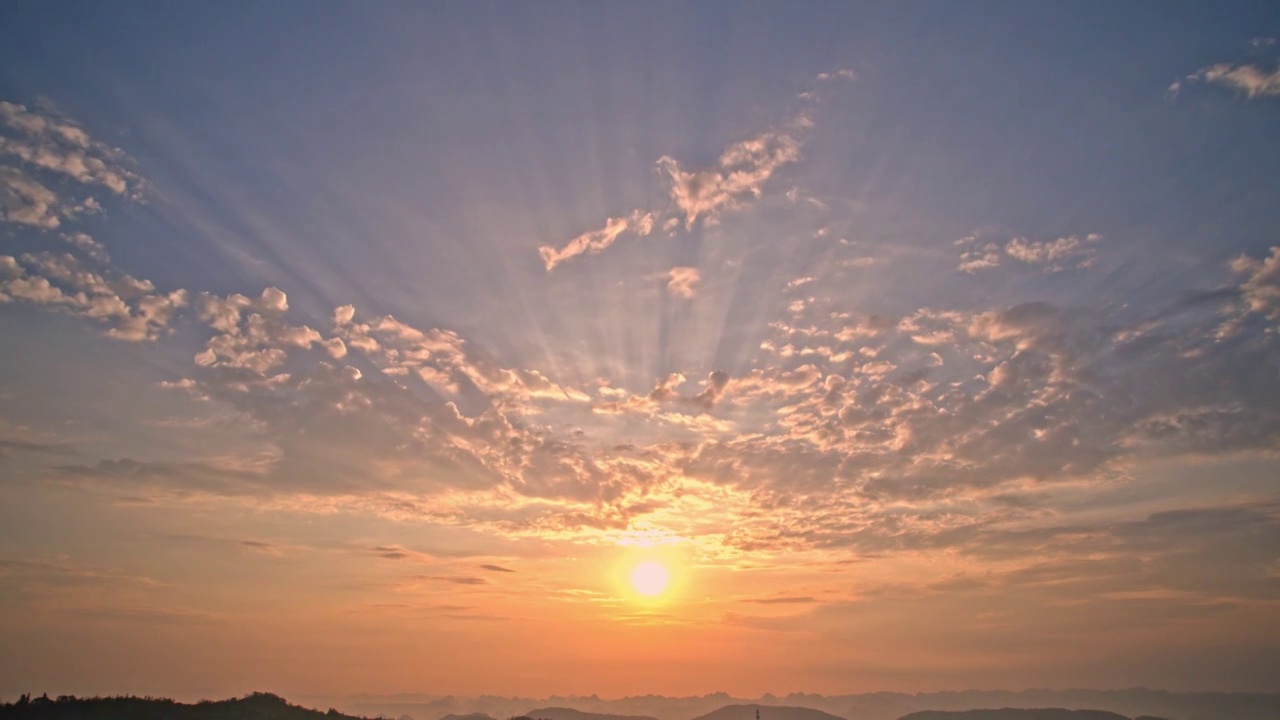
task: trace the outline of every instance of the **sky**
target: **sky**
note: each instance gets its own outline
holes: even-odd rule
[[[1273,3],[337,3],[9,2],[0,11],[0,694],[144,692],[189,697],[237,693],[676,694],[1073,687],[1275,691],[1280,684],[1280,14]],[[668,581],[649,596],[630,577],[657,567]]]

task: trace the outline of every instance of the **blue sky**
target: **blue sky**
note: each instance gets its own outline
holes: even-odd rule
[[[0,10],[0,334],[0,586],[5,588],[1,676],[75,691],[228,689],[502,692],[742,692],[1074,684],[1255,689],[1275,687],[1280,645],[1263,639],[1280,601],[1280,513],[1275,452],[1280,434],[1279,336],[1280,13],[1266,3],[530,4],[279,4],[20,3]],[[140,657],[208,647],[208,660],[182,671],[144,660],[105,669],[66,663],[75,647],[100,647],[141,622],[166,629],[133,642]],[[356,647],[377,639],[397,668],[311,665],[236,674],[222,664]],[[673,590],[655,607],[617,584],[618,567],[654,557],[672,568]],[[696,676],[704,655],[764,642],[778,651]],[[573,638],[563,664],[531,675],[519,670],[548,638]],[[1089,640],[1128,660],[1122,674],[1102,675],[1075,646]],[[456,668],[421,670],[423,638],[440,638],[459,654]],[[600,660],[587,638],[614,637],[618,657]],[[929,658],[881,649],[911,639]],[[39,637],[52,649],[27,662]]]

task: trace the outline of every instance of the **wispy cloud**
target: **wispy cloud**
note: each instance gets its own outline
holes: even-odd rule
[[[1176,96],[1183,90],[1186,83],[1202,83],[1219,85],[1233,90],[1249,99],[1272,97],[1280,95],[1280,65],[1273,71],[1256,62],[1228,63],[1224,62],[1206,66],[1172,83],[1168,89],[1170,96]],[[1249,44],[1255,55],[1263,51],[1270,51],[1276,44],[1276,39],[1269,37],[1258,37],[1252,39]]]
[[[776,127],[730,144],[723,150],[714,164],[708,167],[692,168],[668,154],[656,160],[656,168],[665,183],[670,205],[653,211],[634,210],[626,216],[608,219],[604,227],[578,236],[560,248],[544,244],[539,251],[548,272],[566,260],[585,254],[595,254],[609,247],[623,234],[629,232],[641,237],[649,235],[656,224],[671,232],[682,225],[687,232],[700,223],[705,226],[716,225],[725,212],[745,209],[761,197],[770,181],[781,168],[800,161],[805,131],[813,125],[811,106],[807,106]],[[821,73],[815,78],[819,82],[855,80],[857,75],[850,69],[841,69],[830,73]],[[801,99],[810,104],[819,98],[814,92],[801,93]]]
[[[1250,99],[1280,95],[1280,69],[1268,70],[1253,64],[1242,64],[1236,65],[1221,63],[1203,68],[1186,77],[1185,81],[1218,84],[1240,92]],[[1170,91],[1177,92],[1181,87],[1181,80],[1170,87]]]
[[[603,228],[585,233],[571,240],[562,248],[558,249],[552,246],[541,246],[539,251],[548,272],[564,261],[585,254],[596,254],[608,248],[623,234],[629,232],[641,237],[649,235],[653,228],[654,215],[636,210],[627,216],[618,218],[609,218]]]

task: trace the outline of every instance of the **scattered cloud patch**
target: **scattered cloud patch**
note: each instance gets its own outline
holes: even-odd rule
[[[718,222],[722,211],[742,208],[749,201],[760,197],[764,186],[781,166],[798,161],[801,142],[793,133],[786,131],[770,131],[732,145],[721,154],[716,167],[692,170],[683,168],[679,162],[670,156],[661,157],[657,163],[658,170],[668,180],[670,197],[674,207],[683,216],[686,229],[692,229],[700,217],[705,224],[713,225]]]
[[[72,255],[44,252],[22,255],[20,260],[9,256],[0,256],[0,302],[12,300],[47,306],[106,325],[108,336],[131,341],[153,340],[167,331],[176,313],[188,305],[188,292],[180,289],[166,293],[158,292],[152,283],[125,274],[108,271],[104,274],[88,268]]]
[[[140,177],[126,166],[131,162],[122,151],[92,139],[84,129],[74,122],[58,114],[48,106],[43,109],[29,109],[24,105],[0,101],[0,120],[7,132],[0,140],[0,154],[15,158],[28,166],[72,179],[84,185],[98,185],[116,195],[140,199],[144,184]]]
[[[700,273],[695,267],[674,267],[668,272],[667,292],[673,296],[686,299],[692,299],[695,294],[695,285],[700,281]]]
[[[1082,236],[1078,235],[1065,236],[1050,240],[1031,240],[1024,237],[1015,237],[1003,244],[984,239],[976,233],[954,243],[964,249],[957,270],[971,274],[1001,266],[1003,259],[1007,258],[1022,264],[1040,266],[1045,272],[1054,273],[1069,269],[1087,269],[1096,262],[1096,245],[1104,238],[1099,233],[1089,233]]]

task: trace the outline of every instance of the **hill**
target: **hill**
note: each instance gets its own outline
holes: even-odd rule
[[[755,720],[757,709],[760,713],[761,720],[846,720],[840,717],[823,711],[805,707],[746,704],[725,706],[694,719],[695,720]]]
[[[1024,709],[1005,708],[1001,709],[980,709],[961,711],[919,711],[904,716],[899,720],[1131,720],[1125,716],[1106,711],[1094,710],[1071,710],[1059,708],[1042,708]]]
[[[290,704],[280,697],[269,693],[254,693],[241,698],[186,704],[163,698],[137,697],[128,696],[80,698],[65,695],[52,700],[45,696],[33,699],[23,695],[17,702],[0,705],[0,720],[364,720],[353,716],[348,716],[331,709],[327,713]]]
[[[536,720],[657,720],[653,717],[636,715],[624,715],[588,712],[566,707],[548,707],[529,711],[523,716]]]
[[[439,720],[497,720],[488,714],[477,712],[466,714],[455,714],[451,713],[443,716]]]

